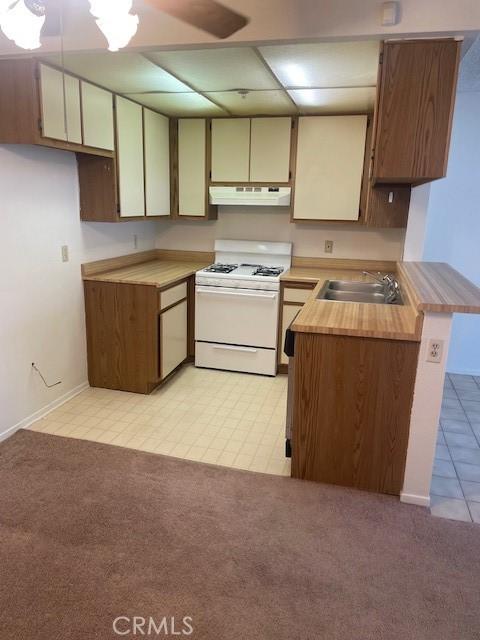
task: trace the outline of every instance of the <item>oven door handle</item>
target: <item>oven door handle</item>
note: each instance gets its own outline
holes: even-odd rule
[[[213,345],[214,350],[215,349],[222,350],[234,351],[238,351],[252,353],[257,353],[258,350],[254,348],[244,347],[229,345]]]
[[[260,294],[235,292],[223,291],[211,290],[211,288],[202,288],[196,287],[196,293],[201,294],[212,294],[216,295],[229,296],[246,297],[258,299],[260,298],[269,299],[274,299],[277,295],[276,293],[266,294]]]

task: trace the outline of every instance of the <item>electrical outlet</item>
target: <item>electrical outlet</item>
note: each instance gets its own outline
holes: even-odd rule
[[[332,240],[327,240],[325,241],[324,252],[327,253],[333,253],[333,249],[334,243]]]
[[[427,356],[426,361],[434,363],[440,363],[442,360],[444,344],[443,340],[434,339],[430,339],[428,343]]]
[[[137,234],[134,234],[133,239],[133,244],[135,249],[137,249],[138,245],[138,238]]]
[[[63,262],[68,262],[69,260],[69,250],[68,245],[63,245],[61,248],[62,263]]]

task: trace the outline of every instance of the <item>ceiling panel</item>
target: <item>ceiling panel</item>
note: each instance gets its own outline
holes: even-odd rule
[[[236,92],[217,92],[205,94],[230,111],[232,115],[263,115],[278,114],[287,115],[297,113],[297,110],[283,90],[272,90],[270,91],[253,91],[243,97]]]
[[[163,66],[182,79],[190,83],[200,91],[223,91],[237,88],[260,89],[278,89],[278,84],[254,50],[250,48],[234,47],[236,48],[222,48],[181,51],[166,51],[149,53],[148,57]]]
[[[357,87],[359,88],[341,89],[311,89],[291,90],[288,92],[298,106],[301,111],[305,113],[350,113],[355,112],[364,113],[373,111],[376,93],[376,89],[367,87]]]
[[[163,93],[153,93],[131,94],[130,97],[169,116],[177,116],[181,117],[186,116],[211,116],[226,115],[226,112],[206,98],[194,92],[188,93],[171,93],[167,94]]]
[[[65,69],[116,92],[123,93],[155,91],[182,92],[192,91],[189,87],[178,80],[169,73],[165,71],[139,54],[131,53],[112,53],[107,52],[98,54],[65,54]],[[61,55],[56,55],[45,58],[61,67]]]
[[[360,42],[298,44],[267,46],[259,48],[261,53],[283,86],[294,87],[322,87],[363,86],[376,85],[379,53],[379,43],[375,41],[364,41]]]

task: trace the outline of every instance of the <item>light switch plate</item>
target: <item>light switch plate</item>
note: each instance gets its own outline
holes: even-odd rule
[[[427,359],[426,357],[427,362],[438,363],[442,361],[444,346],[444,341],[436,339],[430,339],[428,343],[427,354]]]
[[[68,262],[69,260],[69,250],[68,245],[63,245],[61,248],[62,262]]]

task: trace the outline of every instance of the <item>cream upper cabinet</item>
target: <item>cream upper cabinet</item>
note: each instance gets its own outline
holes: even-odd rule
[[[296,171],[296,177],[293,218],[301,220],[358,220],[367,124],[367,116],[316,116],[299,118]]]
[[[120,216],[145,216],[144,169],[143,144],[143,121],[142,106],[125,98],[116,95],[117,166],[118,174],[118,185],[120,208]]]
[[[250,162],[250,182],[288,182],[290,177],[290,154],[292,121],[290,117],[276,117],[274,118],[252,118],[251,123]]]
[[[250,118],[226,118],[224,119],[213,119],[211,131],[212,136],[211,149],[212,156],[211,177],[212,182],[249,182],[250,150]]]
[[[168,118],[149,109],[144,108],[144,151],[145,169],[145,203],[147,216],[170,216],[170,155],[169,122]]]
[[[42,122],[42,133],[44,137],[81,144],[82,140],[80,94],[80,80],[46,65],[40,64],[40,75]]]
[[[179,119],[178,124],[178,179],[179,201],[179,216],[189,216],[202,217],[206,216],[206,119]]]
[[[112,94],[110,92],[84,81],[81,82],[82,104],[82,111],[84,138],[84,145],[109,150],[114,150],[114,124]]]
[[[185,360],[187,356],[187,324],[188,320],[187,311],[187,300],[172,307],[160,315],[160,335],[161,343],[160,347],[161,361],[161,378],[163,379]]]

